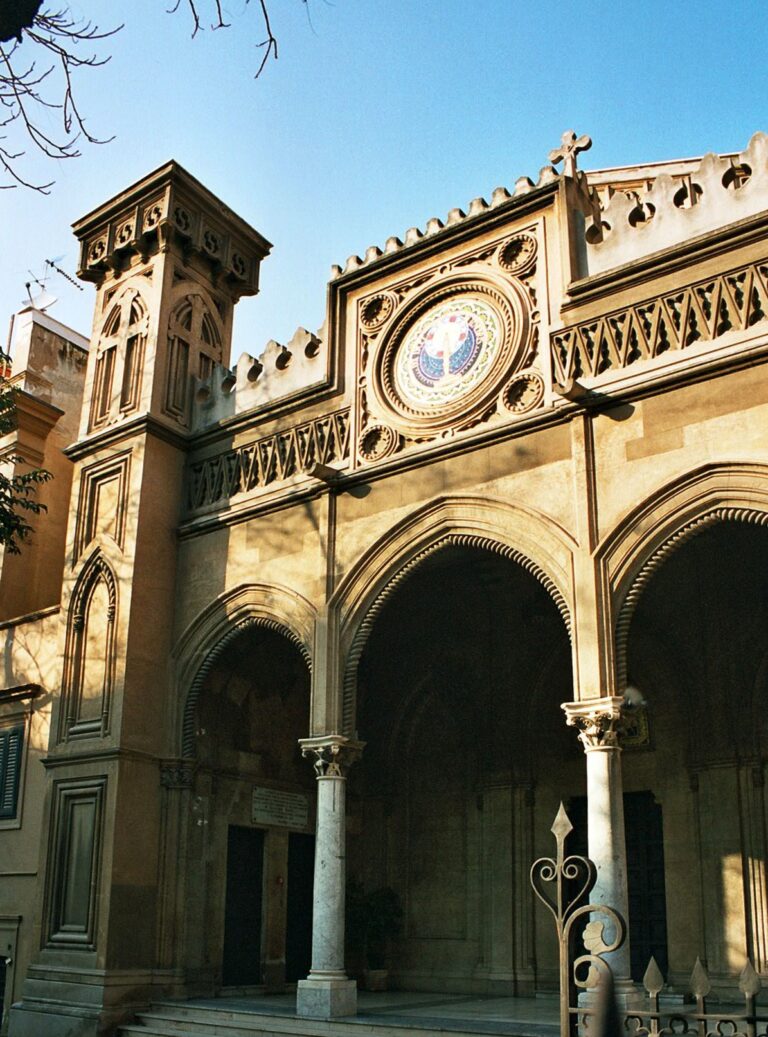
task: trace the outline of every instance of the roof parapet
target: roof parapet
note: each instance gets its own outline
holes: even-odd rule
[[[473,199],[469,204],[466,211],[458,207],[450,210],[444,221],[437,217],[432,217],[427,221],[423,230],[415,226],[408,229],[402,239],[395,235],[388,238],[383,248],[375,245],[369,246],[362,257],[356,254],[349,256],[344,267],[335,264],[331,269],[331,280],[370,265],[384,257],[408,248],[425,239],[447,231],[461,224],[476,218],[489,210],[495,209],[517,197],[527,194],[562,178],[561,174],[551,165],[545,165],[540,171],[536,184],[529,177],[519,177],[511,194],[505,186],[496,187],[492,193],[490,202],[480,196]]]
[[[601,211],[600,220],[586,229],[588,275],[598,274],[759,213],[768,209],[768,136],[759,131],[752,137],[746,150],[735,156],[705,155],[696,169],[681,177],[673,177],[667,173],[660,174],[646,192],[615,191]]]
[[[193,431],[197,432],[218,422],[241,413],[283,401],[296,394],[320,385],[325,381],[327,366],[327,343],[324,326],[314,334],[299,326],[286,346],[271,339],[258,357],[243,352],[232,370],[216,365],[207,379],[197,380],[194,393]]]

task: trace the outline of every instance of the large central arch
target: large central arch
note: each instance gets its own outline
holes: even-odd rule
[[[481,548],[512,560],[534,576],[549,593],[570,635],[572,607],[572,557],[575,544],[567,532],[553,519],[533,509],[492,498],[462,497],[439,497],[400,522],[369,549],[340,585],[330,603],[339,625],[340,672],[342,676],[341,726],[343,735],[354,733],[357,692],[357,668],[375,620],[389,599],[427,558],[449,547]]]

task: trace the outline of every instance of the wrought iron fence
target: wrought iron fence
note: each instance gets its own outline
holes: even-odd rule
[[[551,829],[556,839],[556,857],[538,859],[531,868],[531,883],[536,894],[554,918],[558,940],[560,1029],[561,1036],[618,1037],[620,1032],[635,1037],[680,1037],[685,1034],[700,1037],[768,1037],[768,1009],[757,1007],[757,998],[763,983],[748,958],[737,985],[744,1003],[713,1011],[707,1001],[712,985],[706,969],[698,957],[689,982],[690,1005],[661,1006],[659,999],[666,982],[655,960],[651,958],[643,978],[644,1004],[621,1011],[613,1000],[613,974],[606,956],[619,949],[626,939],[626,923],[617,911],[605,905],[587,902],[596,880],[596,868],[589,858],[577,855],[566,856],[565,842],[573,827],[562,804]],[[579,991],[591,991],[596,995],[590,1003],[578,1004]],[[581,935],[587,954],[575,954],[576,942]],[[612,937],[606,936],[606,922],[611,925]]]

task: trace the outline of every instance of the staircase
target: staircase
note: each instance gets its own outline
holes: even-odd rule
[[[447,1031],[454,1037],[475,1037],[479,1034],[510,1035],[533,1037],[557,1037],[557,1027],[537,1022],[513,1020],[424,1017],[378,1013],[328,1021],[297,1018],[293,1010],[266,1011],[262,1008],[246,1008],[209,1001],[166,1001],[153,1004],[147,1009],[138,1013],[135,1021],[124,1024],[118,1030],[119,1037],[415,1037],[444,1037]]]
[[[247,1010],[243,1011],[222,1007],[180,1001],[153,1003],[149,1008],[138,1013],[135,1021],[121,1026],[118,1031],[119,1037],[212,1037],[281,1037],[285,1035],[313,1034],[328,1036],[328,1028],[321,1023],[321,1029],[306,1028],[304,1021],[292,1016],[269,1015]]]

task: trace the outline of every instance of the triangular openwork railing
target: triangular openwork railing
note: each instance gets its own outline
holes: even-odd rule
[[[658,1000],[666,981],[652,956],[642,981],[647,1001],[643,1006],[620,1012],[615,1003],[607,1004],[605,994],[613,1000],[613,974],[606,956],[619,949],[626,939],[626,924],[617,911],[605,905],[586,903],[596,881],[595,865],[589,858],[577,855],[565,856],[565,842],[573,827],[561,802],[552,830],[557,846],[556,858],[539,858],[531,867],[531,883],[536,894],[554,917],[558,937],[560,994],[560,1037],[588,1034],[592,1037],[620,1037],[620,1031],[635,1037],[768,1037],[768,1009],[758,1011],[757,998],[763,984],[752,963],[748,958],[737,985],[744,1000],[744,1010],[710,1012],[707,1001],[711,985],[706,968],[698,957],[689,982],[689,991],[693,998],[691,1006],[662,1009]],[[603,996],[596,996],[590,1006],[577,1004],[579,990],[600,990]],[[574,957],[575,939],[580,933],[588,953]],[[605,921],[610,923],[613,939],[606,939]],[[575,923],[590,916],[583,929]]]

